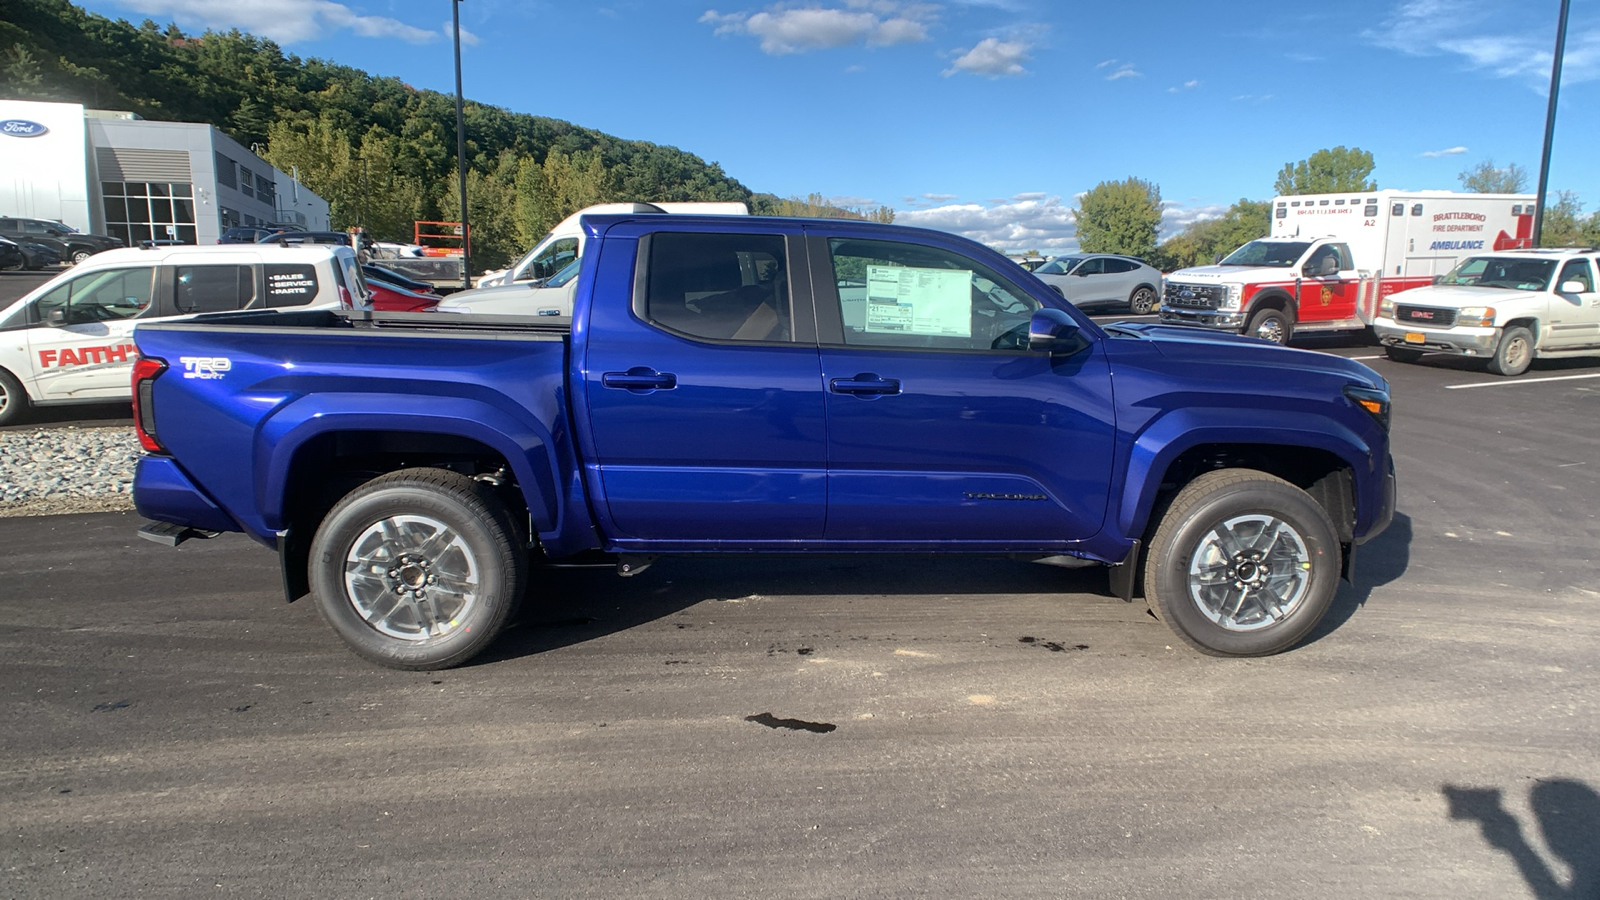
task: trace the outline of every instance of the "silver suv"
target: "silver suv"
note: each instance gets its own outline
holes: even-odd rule
[[[1151,313],[1162,293],[1162,277],[1160,272],[1140,258],[1110,254],[1075,254],[1056,257],[1038,268],[1033,273],[1060,295],[1080,308],[1105,305],[1126,306],[1135,316]]]

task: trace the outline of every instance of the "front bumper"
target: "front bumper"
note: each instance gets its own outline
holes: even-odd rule
[[[1364,544],[1377,536],[1387,529],[1392,522],[1396,510],[1397,500],[1397,481],[1392,456],[1387,462],[1387,471],[1383,486],[1380,506],[1374,519],[1365,532],[1355,540],[1355,544]]]
[[[1164,304],[1159,311],[1160,323],[1165,324],[1193,326],[1233,332],[1240,332],[1244,324],[1243,311],[1231,310],[1188,309],[1170,307]]]
[[[1433,329],[1398,323],[1391,319],[1380,318],[1374,321],[1373,329],[1378,339],[1384,346],[1449,353],[1467,356],[1487,356],[1493,353],[1498,344],[1501,330],[1495,327],[1454,327],[1447,329]]]

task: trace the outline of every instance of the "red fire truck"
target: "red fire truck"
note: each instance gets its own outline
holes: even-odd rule
[[[1179,270],[1166,277],[1160,313],[1162,323],[1198,326],[1243,333],[1283,343],[1295,333],[1363,328],[1371,324],[1382,298],[1430,282],[1451,269],[1459,259],[1478,251],[1530,248],[1535,197],[1527,195],[1385,190],[1374,192],[1281,196],[1273,200],[1270,236],[1250,242],[1213,265]]]

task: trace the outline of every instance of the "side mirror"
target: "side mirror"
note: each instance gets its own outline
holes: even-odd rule
[[[1225,257],[1224,253],[1220,253],[1215,254],[1213,260],[1213,265],[1220,265]]]
[[[66,312],[64,308],[53,308],[48,311],[46,315],[46,321],[48,325],[57,327],[66,325]]]
[[[1079,277],[1087,277],[1090,273],[1084,268],[1080,268],[1072,272],[1073,275]]]
[[[1581,281],[1574,280],[1570,280],[1560,284],[1559,289],[1559,293],[1573,294],[1590,292]]]
[[[1443,274],[1439,274],[1433,276],[1431,280],[1431,284],[1440,284],[1443,280],[1445,276]]]
[[[1086,342],[1079,332],[1079,326],[1065,311],[1052,308],[1042,308],[1035,312],[1031,318],[1029,330],[1029,348],[1036,351],[1071,354],[1086,346]]]

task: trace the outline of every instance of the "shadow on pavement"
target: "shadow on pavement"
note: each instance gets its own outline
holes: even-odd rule
[[[1398,580],[1409,566],[1411,545],[1413,537],[1412,520],[1405,513],[1396,512],[1390,526],[1381,534],[1357,549],[1353,584],[1342,582],[1326,615],[1302,644],[1311,644],[1336,630],[1347,621],[1367,602],[1372,589]]]
[[[1572,875],[1564,886],[1556,870],[1530,842],[1521,823],[1505,808],[1502,789],[1444,785],[1440,789],[1447,801],[1450,819],[1476,822],[1486,844],[1509,855],[1537,900],[1595,900],[1600,897],[1600,793],[1582,781],[1562,778],[1540,779],[1530,791],[1529,801],[1545,847]]]
[[[529,601],[519,622],[468,666],[483,665],[576,644],[660,619],[701,603],[735,600],[753,596],[916,595],[989,594],[1089,594],[1104,598],[1106,577],[1103,567],[1064,569],[997,557],[862,555],[807,558],[772,556],[702,558],[665,558],[634,577],[619,578],[612,567],[584,569],[547,568],[535,575]]]

